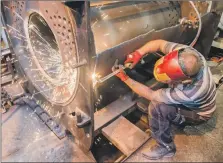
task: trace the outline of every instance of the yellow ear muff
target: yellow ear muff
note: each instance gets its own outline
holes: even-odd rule
[[[162,64],[163,62],[164,57],[160,58],[155,64],[154,71],[153,70],[154,76],[157,81],[164,82],[171,80],[167,75],[166,73],[159,73],[158,70],[158,66]]]

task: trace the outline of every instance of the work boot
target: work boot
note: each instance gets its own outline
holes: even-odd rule
[[[172,143],[166,144],[158,144],[158,142],[155,146],[151,147],[150,151],[146,152],[143,152],[142,155],[146,158],[151,160],[155,160],[160,159],[164,157],[173,157],[176,152],[176,147],[173,141]]]

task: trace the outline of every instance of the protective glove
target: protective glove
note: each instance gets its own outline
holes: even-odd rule
[[[125,81],[129,78],[128,74],[127,76],[123,69],[119,66],[113,66],[112,69],[113,72],[119,70],[121,71],[115,75],[123,81]]]
[[[137,51],[134,52],[129,54],[128,53],[126,61],[124,63],[126,68],[127,67],[128,67],[132,69],[141,59],[142,57],[142,55]]]

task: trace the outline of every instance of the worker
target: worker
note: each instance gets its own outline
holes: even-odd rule
[[[125,64],[131,64],[132,69],[141,59],[146,54],[153,53],[159,51],[166,54],[156,62],[153,73],[157,81],[167,83],[170,87],[159,89],[154,91],[148,87],[130,78],[121,67],[118,67],[120,71],[116,76],[118,77],[131,88],[134,92],[151,101],[148,108],[149,124],[152,136],[157,141],[156,145],[152,146],[149,150],[143,153],[146,158],[154,160],[163,158],[164,157],[173,157],[176,151],[176,148],[171,130],[171,124],[179,125],[188,124],[198,124],[207,121],[213,114],[216,108],[215,98],[216,100],[216,87],[212,78],[212,76],[204,57],[196,50],[192,47],[163,40],[155,40],[147,43],[143,46],[127,56]],[[118,68],[113,66],[113,71]]]

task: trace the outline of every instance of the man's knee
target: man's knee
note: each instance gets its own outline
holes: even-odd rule
[[[157,116],[159,115],[163,117],[167,117],[169,114],[174,113],[176,112],[176,108],[175,107],[164,103],[153,101],[152,100],[149,106],[149,115],[152,116]]]
[[[162,103],[155,101],[151,101],[149,107],[148,111],[149,109],[149,115],[151,116],[158,115],[161,110],[158,108],[161,108],[163,104],[164,103]]]

